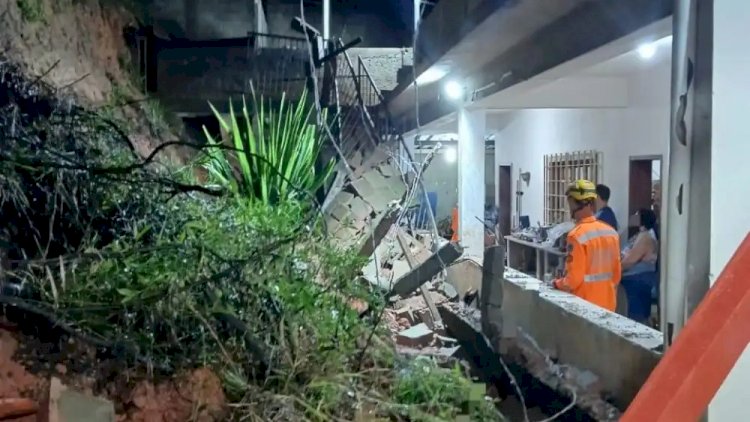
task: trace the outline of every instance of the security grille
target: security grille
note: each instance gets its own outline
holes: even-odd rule
[[[566,153],[545,155],[544,160],[545,171],[544,175],[545,181],[544,186],[544,220],[546,225],[551,225],[563,222],[570,219],[570,214],[567,203],[566,192],[568,185],[576,179],[586,179],[598,184],[602,178],[602,169],[603,153],[596,151],[590,150]]]

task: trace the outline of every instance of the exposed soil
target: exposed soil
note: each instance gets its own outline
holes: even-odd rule
[[[115,116],[130,123],[128,136],[140,154],[145,157],[161,142],[176,140],[173,134],[155,134],[142,101],[144,97],[136,85],[136,79],[132,73],[131,56],[124,35],[125,28],[138,24],[133,16],[116,2],[103,0],[33,0],[42,7],[40,16],[30,20],[19,8],[20,1],[10,0],[0,3],[0,61],[8,61],[20,67],[30,80],[38,80],[54,88],[60,98],[72,98],[76,103],[95,110],[112,105],[114,97],[129,100],[116,107]],[[57,377],[68,387],[84,394],[101,396],[113,401],[120,421],[179,422],[190,420],[211,422],[224,419],[225,399],[219,378],[206,368],[165,379],[123,371],[124,364],[54,330],[42,321],[14,318],[15,326],[4,321],[2,315],[7,309],[0,309],[0,398],[30,398],[44,408],[52,377]],[[177,164],[184,163],[187,153],[167,149],[167,160]],[[37,417],[29,417],[18,421],[35,421]]]
[[[78,103],[90,108],[99,108],[111,101],[115,90],[129,101],[117,110],[123,120],[133,123],[135,128],[129,135],[139,153],[144,157],[162,142],[176,140],[168,135],[156,135],[143,108],[143,95],[135,84],[137,78],[132,74],[131,53],[126,44],[124,33],[126,28],[137,25],[136,19],[124,8],[113,1],[95,0],[33,0],[41,3],[42,19],[31,21],[24,18],[16,0],[3,1],[5,11],[0,9],[0,45],[4,54],[0,60],[10,60],[23,68],[30,77],[36,77],[59,90],[61,94],[72,95]],[[186,162],[185,152],[173,149],[166,151],[170,160],[177,163]]]
[[[44,407],[52,376],[60,378],[64,384],[84,394],[102,396],[114,402],[119,421],[152,422],[183,422],[188,420],[204,422],[221,421],[226,413],[226,402],[220,379],[210,370],[202,368],[166,380],[156,381],[145,380],[137,374],[122,373],[121,367],[114,361],[99,358],[93,349],[74,341],[64,341],[62,345],[58,343],[42,343],[35,337],[25,335],[13,330],[0,329],[0,398],[30,398]],[[32,416],[15,420],[19,422],[35,422],[37,417]]]
[[[18,342],[8,331],[0,330],[0,399],[5,398],[29,398],[38,402],[42,401],[49,387],[48,381],[44,378],[36,376],[27,371],[25,367],[17,362],[13,359],[18,347]],[[35,422],[37,417],[31,416],[26,418],[16,419],[20,422]]]

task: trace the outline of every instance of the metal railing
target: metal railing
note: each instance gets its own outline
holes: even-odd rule
[[[363,155],[393,135],[393,129],[385,109],[383,95],[375,83],[363,60],[358,56],[354,61],[346,51],[316,66],[311,66],[310,47],[307,39],[303,38],[250,32],[248,36],[247,61],[247,92],[252,91],[267,98],[280,98],[283,93],[290,101],[295,101],[306,88],[309,92],[316,85],[320,106],[328,111],[327,117],[329,125],[345,156]],[[324,57],[327,52],[322,49],[322,41],[313,41],[313,59]],[[344,44],[339,41],[334,46],[339,49]],[[318,83],[312,84],[312,78],[316,79]]]
[[[295,101],[309,84],[309,50],[306,38],[261,33],[249,32],[247,48],[247,83],[246,92],[253,90],[256,94],[268,97],[280,97],[283,92],[289,100]]]

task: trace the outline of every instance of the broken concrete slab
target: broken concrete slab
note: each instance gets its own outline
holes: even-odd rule
[[[527,280],[534,278],[508,270],[502,281],[503,290],[502,321],[504,338],[516,337],[520,328],[534,338],[545,352],[555,356],[559,363],[590,371],[598,376],[603,389],[611,396],[611,402],[622,409],[627,407],[660,359],[661,355],[657,350],[663,343],[662,333],[597,306],[577,297],[542,284],[539,291],[527,290]]]
[[[496,245],[486,249],[484,253],[484,264],[482,274],[482,282],[480,296],[480,309],[481,315],[482,333],[487,336],[494,350],[500,350],[500,341],[502,337],[502,326],[503,322],[501,309],[503,302],[503,285],[505,254],[504,248],[500,245]]]
[[[416,266],[413,270],[396,280],[390,294],[396,294],[405,297],[418,289],[421,285],[430,280],[436,275],[441,272],[444,267],[459,258],[464,250],[456,243],[448,243],[439,249],[436,253],[432,254],[428,260],[423,262]]]
[[[394,279],[398,279],[402,277],[411,271],[411,268],[405,259],[397,259],[392,262],[392,266],[391,271],[393,275]]]
[[[394,307],[397,309],[407,306],[411,308],[415,312],[422,309],[427,309],[428,307],[424,300],[424,297],[420,294],[416,294],[406,298],[399,298],[394,301]],[[438,305],[448,301],[446,297],[439,293],[433,290],[427,290],[427,293],[435,304]]]
[[[442,347],[458,347],[458,342],[459,341],[454,338],[441,335],[437,335],[437,339],[439,343]]]
[[[414,325],[417,323],[417,319],[414,313],[410,307],[406,306],[396,310],[395,312],[395,316],[397,320],[403,318],[409,321],[409,325]]]
[[[452,301],[458,299],[459,295],[456,289],[450,283],[446,282],[438,282],[436,288],[437,291],[444,295],[447,299]]]
[[[430,329],[435,330],[435,321],[429,309],[424,308],[418,310],[415,314],[417,320],[427,325]]]
[[[396,352],[400,355],[412,358],[422,356],[422,357],[426,356],[435,359],[439,365],[451,364],[460,359],[460,346],[448,347],[433,347],[429,346],[420,349],[402,346],[396,346]]]
[[[450,334],[456,338],[469,359],[488,383],[508,383],[509,381],[501,360],[514,376],[522,390],[535,390],[539,396],[544,389],[551,396],[549,402],[560,408],[547,409],[553,412],[561,410],[571,399],[571,393],[574,387],[570,384],[560,368],[552,368],[545,363],[545,357],[529,347],[514,347],[510,353],[504,353],[502,357],[493,350],[486,336],[482,334],[480,312],[468,308],[459,303],[447,303],[439,308]],[[569,420],[587,420],[616,421],[620,412],[601,395],[588,392],[585,395],[581,394],[573,407],[567,415]]]
[[[353,220],[364,220],[369,217],[373,210],[371,206],[366,203],[363,199],[359,197],[355,197],[350,203],[349,205],[351,209],[352,217]]]
[[[373,228],[370,232],[369,226],[366,230],[368,234],[359,241],[356,250],[358,250],[359,255],[364,257],[371,256],[375,251],[377,247],[395,222],[399,214],[392,210],[388,210],[378,215],[371,223]]]
[[[482,266],[473,260],[469,259],[460,259],[448,266],[446,270],[447,274],[446,281],[452,285],[458,291],[460,300],[464,298],[467,292],[472,291],[481,291],[482,270]]]
[[[434,339],[434,333],[425,323],[421,323],[402,331],[397,334],[396,339],[397,344],[408,347],[417,348],[428,346]]]
[[[422,261],[417,261],[412,253],[411,248],[401,228],[396,228],[396,236],[399,244],[410,269],[412,269],[419,265]],[[433,323],[432,329],[442,328],[442,324],[440,320],[440,316],[435,304],[427,290],[423,286],[419,286],[418,289],[424,300],[430,312]]]
[[[114,406],[112,402],[102,398],[88,396],[71,390],[60,381],[60,379],[53,377],[50,383],[49,395],[47,407],[43,409],[41,416],[43,421],[52,422],[115,422],[115,413]]]

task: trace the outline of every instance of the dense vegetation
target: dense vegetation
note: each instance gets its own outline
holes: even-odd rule
[[[174,169],[160,161],[161,147],[145,160],[137,156],[126,134],[107,118],[57,98],[38,81],[26,81],[12,66],[0,68],[0,210],[2,245],[10,265],[4,281],[20,287],[21,295],[0,294],[0,304],[48,319],[71,336],[97,347],[103,358],[118,360],[145,377],[165,377],[188,369],[207,366],[222,377],[234,420],[352,420],[359,414],[373,414],[392,419],[421,420],[454,420],[458,414],[471,414],[471,420],[495,420],[498,416],[458,368],[449,372],[426,360],[404,360],[396,356],[377,318],[361,317],[348,304],[352,298],[363,300],[376,309],[384,305],[382,296],[354,281],[364,259],[329,242],[321,224],[320,211],[308,197],[330,170],[311,176],[312,168],[263,171],[262,166],[277,163],[267,150],[251,161],[256,171],[235,171],[253,134],[259,135],[247,117],[244,138],[238,137],[236,116],[226,128],[235,141],[230,149],[217,139],[202,148],[201,165],[223,165],[225,183],[200,184],[189,169]],[[277,113],[313,140],[301,146],[316,148],[315,131],[307,125],[308,109],[291,114]],[[256,177],[264,177],[265,188],[257,189]],[[314,150],[302,166],[315,163]],[[290,129],[286,142],[301,134]]]

